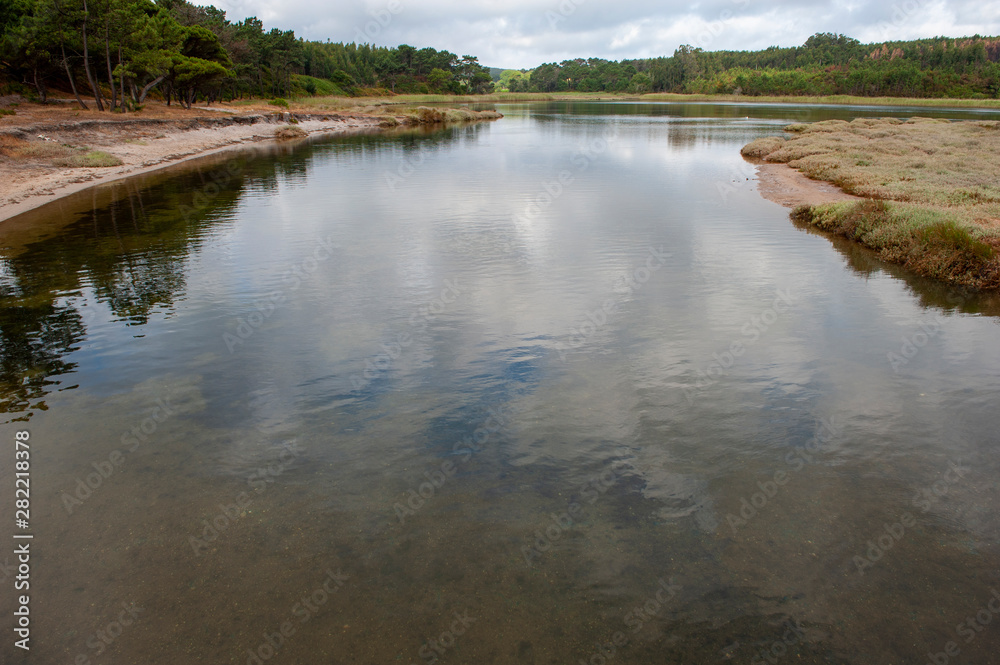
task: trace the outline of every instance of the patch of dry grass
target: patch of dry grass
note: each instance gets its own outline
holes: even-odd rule
[[[974,233],[975,229],[955,221],[946,212],[911,204],[869,199],[862,201],[797,207],[791,214],[794,220],[855,240],[874,250],[885,260],[900,264],[918,274],[973,288],[984,289],[1000,289],[1000,262],[996,253],[1000,245],[996,237]]]
[[[29,141],[8,135],[1,135],[0,140],[0,154],[10,159],[23,161],[34,160],[47,160],[71,155],[75,152],[72,147],[51,141]]]
[[[752,159],[763,159],[769,155],[774,153],[784,146],[785,139],[778,137],[765,137],[756,140],[744,146],[741,150],[741,154],[745,157]]]
[[[122,165],[123,161],[117,157],[106,152],[97,150],[90,150],[82,153],[78,152],[69,156],[56,159],[53,163],[57,166],[70,167],[103,168]]]
[[[291,139],[304,137],[308,135],[306,131],[299,127],[292,125],[286,125],[275,130],[274,135],[276,139]]]
[[[421,106],[411,111],[404,112],[407,124],[419,124],[456,123],[475,122],[503,118],[502,114],[491,110],[477,111],[465,108],[436,108]]]
[[[744,147],[745,156],[791,165],[814,179],[831,182],[868,201],[799,207],[792,213],[795,219],[856,240],[878,251],[883,258],[906,265],[917,273],[980,288],[1000,288],[1000,159],[1000,121],[954,121],[919,118],[907,119],[870,119],[834,120],[785,127],[792,137],[786,140],[775,137],[758,140]]]
[[[791,140],[770,143],[765,146],[759,141],[748,146],[757,148],[756,155],[770,162],[786,163],[812,178],[835,183],[848,192],[862,197],[927,205],[949,212],[960,222],[990,226],[989,220],[1000,219],[1000,144],[1000,121],[953,121],[916,118],[906,121],[886,117],[882,119],[833,120],[805,125],[791,125],[785,130],[796,135]]]
[[[71,146],[52,141],[30,141],[7,135],[0,135],[0,155],[12,160],[26,162],[33,161],[61,167],[109,167],[123,164],[122,160],[106,152]]]

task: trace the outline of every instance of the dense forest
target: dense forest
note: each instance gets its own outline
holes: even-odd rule
[[[724,51],[708,52],[688,46],[678,47],[673,56],[616,62],[593,58],[545,64],[528,71],[507,70],[500,75],[499,88],[513,92],[599,91],[640,93],[649,92],[762,95],[833,95],[929,97],[996,98],[1000,92],[1000,38],[937,38],[866,45],[846,36],[827,33],[811,36],[803,46],[786,48],[772,47],[762,51]]]
[[[301,40],[291,30],[267,29],[255,16],[233,23],[227,19],[224,11],[211,6],[197,6],[182,0],[4,0],[0,2],[0,63],[7,88],[22,88],[44,101],[51,86],[73,94],[83,108],[91,101],[100,111],[139,107],[151,93],[189,107],[198,99],[211,101],[251,96],[272,97],[312,94],[360,94],[383,92],[485,93],[493,89],[491,74],[471,56],[403,45],[395,48]]]
[[[44,101],[50,87],[72,94],[83,108],[92,103],[100,110],[138,109],[150,94],[189,107],[197,100],[213,101],[253,97],[272,98],[312,94],[351,95],[398,93],[487,93],[495,89],[513,92],[668,92],[757,95],[831,95],[987,98],[1000,97],[1000,38],[938,38],[867,45],[843,35],[824,33],[813,35],[802,46],[754,51],[705,51],[684,44],[669,57],[615,61],[591,58],[544,64],[532,70],[488,70],[473,56],[405,45],[389,48],[365,44],[306,41],[285,30],[265,27],[255,16],[231,23],[223,10],[180,0],[1,0],[0,5],[0,93],[16,89]]]

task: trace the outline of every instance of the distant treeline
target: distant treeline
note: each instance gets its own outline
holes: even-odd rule
[[[266,29],[256,16],[230,23],[223,10],[210,6],[197,6],[181,0],[0,0],[0,87],[26,89],[44,101],[51,86],[74,94],[82,107],[91,99],[99,110],[140,106],[151,92],[189,107],[198,99],[210,101],[251,96],[278,97],[302,94],[363,94],[384,89],[396,92],[425,93],[485,93],[493,90],[492,76],[474,57],[404,45],[394,48],[352,44],[304,41],[290,30]]]
[[[404,45],[393,48],[351,43],[306,41],[278,28],[267,30],[256,16],[232,23],[218,7],[193,5],[186,0],[0,0],[0,94],[19,87],[45,101],[50,86],[74,94],[82,107],[91,99],[98,109],[136,108],[152,93],[189,107],[198,99],[208,100],[321,94],[438,93],[489,93],[495,88],[490,72],[472,56]],[[823,33],[810,37],[803,46],[755,51],[706,51],[686,45],[675,50],[673,56],[615,62],[594,58],[544,64],[532,70],[506,70],[499,76],[498,89],[513,92],[660,92],[759,95],[829,95],[988,98],[1000,97],[1000,38],[938,38],[866,45],[843,35]]]
[[[682,45],[672,56],[616,62],[593,58],[544,64],[530,71],[506,70],[500,77],[499,88],[513,92],[601,91],[642,93],[649,92],[762,95],[829,95],[994,98],[1000,94],[1000,38],[939,38],[869,44],[838,34],[824,33],[811,36],[803,46],[786,48],[772,47],[762,51],[709,51]]]

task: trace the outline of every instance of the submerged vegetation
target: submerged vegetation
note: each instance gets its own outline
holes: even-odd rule
[[[792,138],[769,137],[756,140],[743,148],[744,157],[791,165],[813,179],[828,181],[865,200],[795,208],[793,219],[858,241],[878,252],[886,260],[902,264],[920,274],[978,288],[1000,288],[1000,165],[995,156],[1000,150],[1000,122],[886,118],[880,119],[835,120],[787,126]]]

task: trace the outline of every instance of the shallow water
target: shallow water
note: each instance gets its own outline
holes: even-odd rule
[[[1000,337],[997,301],[914,278],[852,246],[793,226],[785,209],[761,199],[739,147],[792,121],[877,116],[993,117],[961,111],[695,104],[554,103],[500,105],[503,121],[447,130],[356,135],[238,154],[86,193],[35,213],[28,230],[2,231],[2,396],[7,440],[27,429],[31,444],[31,660],[5,638],[0,650],[11,662],[176,663],[661,663],[670,662],[919,663],[954,642],[961,662],[993,662],[1000,646],[1000,614],[989,611],[992,589],[1000,589],[998,453]],[[10,497],[14,474],[5,462],[0,479]],[[0,610],[11,618],[14,602],[5,593]]]

